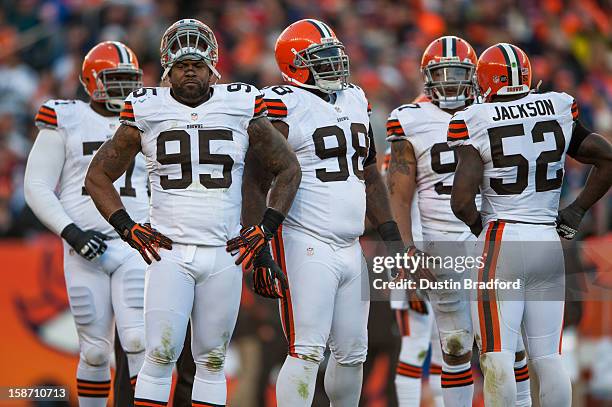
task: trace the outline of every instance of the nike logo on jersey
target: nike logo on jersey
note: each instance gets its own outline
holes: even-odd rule
[[[512,119],[550,115],[554,115],[555,113],[552,101],[548,99],[544,99],[522,104],[503,106],[495,106],[496,116],[491,118],[494,121],[507,120]]]

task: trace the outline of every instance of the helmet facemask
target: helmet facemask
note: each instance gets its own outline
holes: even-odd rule
[[[466,105],[469,100],[473,100],[475,96],[475,85],[474,76],[475,68],[473,64],[461,62],[440,62],[430,64],[423,69],[423,73],[425,81],[424,93],[434,102],[436,102],[441,108],[450,109],[455,109]]]
[[[207,65],[215,77],[219,79],[220,75],[215,66],[218,60],[218,47],[216,39],[213,32],[202,23],[187,20],[177,24],[177,27],[168,31],[163,37],[160,49],[161,57],[161,63],[164,70],[162,77],[163,80],[168,74],[174,63],[183,60],[203,60]]]
[[[331,93],[343,90],[348,87],[348,80],[350,73],[348,56],[344,53],[344,46],[335,38],[321,40],[325,43],[313,45],[304,50],[299,52],[293,51],[295,55],[294,65],[298,68],[308,68],[312,75],[314,85],[300,84],[300,86],[317,89],[325,93]]]
[[[104,69],[95,76],[97,87],[91,95],[92,100],[99,102],[104,102],[107,110],[114,112],[120,112],[123,106],[124,100],[131,92],[142,87],[142,70],[134,68],[132,64],[122,67],[120,63],[118,68]]]

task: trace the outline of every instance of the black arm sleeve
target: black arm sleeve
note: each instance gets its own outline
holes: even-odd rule
[[[376,164],[376,150],[374,138],[372,128],[370,123],[368,131],[369,147],[368,155],[365,160],[364,163],[364,168],[372,164]]]
[[[588,135],[592,133],[592,131],[588,129],[584,126],[580,120],[575,120],[571,138],[567,153],[570,157],[575,157],[577,153],[579,147],[583,141]]]

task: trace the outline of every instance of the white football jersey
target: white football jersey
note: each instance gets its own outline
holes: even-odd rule
[[[105,117],[94,111],[87,103],[77,100],[49,100],[42,105],[36,117],[36,125],[40,128],[49,128],[57,131],[61,137],[65,147],[65,161],[59,181],[59,199],[66,213],[78,227],[84,230],[92,229],[111,236],[118,237],[113,228],[98,211],[84,187],[86,173],[94,154],[104,142],[112,137],[119,125],[119,120],[117,116]],[[114,184],[121,197],[122,202],[135,221],[144,222],[148,219],[147,173],[143,155],[139,154],[125,173]]]
[[[413,147],[417,163],[417,169],[416,178],[419,210],[423,229],[428,231],[457,232],[469,231],[468,227],[453,214],[450,204],[451,191],[457,163],[457,153],[447,144],[447,129],[452,116],[431,102],[422,102],[403,105],[392,111],[387,122],[387,140],[391,142],[399,140],[408,140]],[[480,199],[478,195],[476,204],[480,207]]]
[[[482,211],[483,221],[502,219],[530,223],[554,223],[557,213],[564,171],[565,155],[570,144],[577,107],[573,98],[565,93],[550,92],[541,94],[532,93],[516,101],[475,104],[455,114],[449,125],[448,134],[449,145],[471,145],[478,151],[484,164],[484,173],[481,188],[483,198]]]
[[[343,246],[350,245],[363,233],[366,207],[365,183],[363,179],[364,162],[374,159],[375,151],[369,136],[369,105],[363,91],[354,85],[332,95],[333,102],[327,102],[309,91],[293,86],[284,85],[263,88],[269,119],[281,120],[289,126],[288,142],[294,150],[301,165],[302,177],[300,186],[283,226],[298,229],[328,243]]]
[[[240,231],[241,193],[244,159],[249,143],[247,128],[251,120],[266,114],[265,104],[258,89],[250,85],[239,83],[213,85],[211,99],[193,108],[178,102],[171,94],[169,87],[143,88],[134,92],[127,98],[120,118],[123,124],[137,127],[141,133],[141,148],[145,156],[151,184],[151,200],[150,219],[153,226],[177,243],[214,246],[220,246]]]

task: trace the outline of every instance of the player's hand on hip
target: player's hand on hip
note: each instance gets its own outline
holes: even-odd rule
[[[89,230],[83,231],[73,223],[64,228],[61,235],[72,248],[80,255],[84,258],[91,261],[103,254],[107,250],[107,246],[104,241],[109,239],[109,237],[102,233],[94,230]]]
[[[556,219],[556,229],[559,236],[569,240],[573,239],[578,232],[579,226],[584,215],[585,211],[575,205],[570,204],[568,207],[558,211],[558,215]]]
[[[430,282],[435,282],[436,278],[432,272],[425,266],[427,257],[427,254],[414,246],[409,246],[405,252],[411,259],[409,263],[411,270],[404,270],[404,273],[408,276],[418,284],[420,280],[426,280]]]
[[[253,266],[253,288],[256,294],[268,298],[285,298],[284,292],[288,287],[287,278],[281,269],[271,256],[268,245],[265,246],[254,259]]]
[[[262,250],[264,248],[271,237],[271,234],[266,233],[263,227],[259,225],[242,228],[238,236],[227,241],[226,246],[226,250],[231,253],[232,256],[238,255],[235,264],[238,265],[244,262],[244,265],[248,270],[251,266],[255,258]]]
[[[140,224],[133,221],[129,216],[125,210],[121,209],[112,214],[109,219],[109,223],[114,226],[120,237],[132,247],[139,252],[147,264],[151,264],[153,259],[160,261],[159,248],[172,250],[172,240],[156,230],[148,223]]]
[[[172,250],[172,240],[167,237],[153,228],[147,223],[143,224],[136,224],[130,229],[129,233],[122,237],[127,243],[139,252],[147,264],[151,264],[153,259],[160,262],[159,248],[163,248],[168,250]]]

